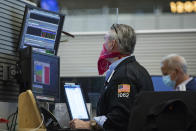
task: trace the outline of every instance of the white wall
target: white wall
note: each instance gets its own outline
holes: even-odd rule
[[[136,30],[145,30],[166,29],[191,29],[195,28],[196,30],[196,25],[195,20],[196,22],[196,14],[174,14],[170,13],[150,14],[119,14],[118,16],[114,14],[95,14],[85,13],[87,14],[77,15],[71,15],[67,14],[65,18],[64,29],[65,31],[72,32],[92,32],[107,31],[112,24],[114,23],[118,23],[127,24],[131,26]]]
[[[184,56],[188,63],[188,72],[192,75],[196,75],[196,58],[195,60],[196,52],[196,30],[157,30],[141,31],[137,30],[136,32],[137,38],[137,42],[135,50],[136,59],[143,65],[147,68],[151,75],[161,75],[160,68],[160,62],[162,57],[170,53],[176,53]],[[100,33],[95,33],[85,33],[75,34],[75,38],[69,38],[68,42],[64,42],[60,43],[58,55],[60,56],[60,76],[62,77],[81,76],[85,77],[90,76],[98,76],[97,65],[97,61],[102,48],[102,45],[104,41],[103,36],[104,38],[104,32]]]

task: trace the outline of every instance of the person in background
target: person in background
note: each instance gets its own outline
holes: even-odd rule
[[[195,78],[189,76],[187,72],[187,63],[184,57],[181,56],[176,54],[170,54],[164,57],[163,58],[161,62],[161,69],[163,76],[163,81],[166,86],[172,87],[177,91],[196,91],[196,79],[193,79]]]
[[[145,68],[136,61],[134,54],[133,54],[136,42],[136,35],[132,27],[124,24],[113,24],[111,27],[109,32],[104,36],[105,42],[103,48],[98,61],[98,71],[101,76],[106,70],[105,90],[102,94],[97,105],[97,117],[94,117],[94,120],[88,121],[84,121],[77,119],[72,120],[70,123],[70,127],[76,129],[78,128],[83,129],[93,129],[95,130],[102,129],[106,131],[126,131],[128,126],[129,118],[130,111],[134,101],[136,95],[142,91],[152,91],[154,90],[151,78],[149,74]]]

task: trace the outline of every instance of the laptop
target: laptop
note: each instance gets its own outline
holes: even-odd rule
[[[86,121],[90,120],[89,112],[88,111],[84,97],[81,87],[79,84],[71,83],[65,83],[64,86],[65,91],[65,95],[68,111],[70,118],[70,120],[77,119],[83,120]]]

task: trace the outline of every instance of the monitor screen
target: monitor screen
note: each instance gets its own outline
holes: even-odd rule
[[[43,62],[35,60],[34,63],[34,82],[37,83],[48,85],[50,85],[50,63],[47,62]]]
[[[151,76],[154,88],[155,91],[173,91],[173,88],[171,87],[166,86],[163,82],[161,74],[160,76],[156,75],[158,76],[155,75],[153,76]]]
[[[43,9],[32,6],[26,5],[25,9],[25,13],[23,19],[23,23],[21,32],[19,45],[19,49],[22,49],[26,47],[26,46],[30,46],[43,49],[55,51],[55,55],[57,52],[61,34],[62,29],[64,21],[64,15],[50,11],[47,11]]]
[[[47,10],[57,12],[59,11],[59,8],[57,0],[40,0],[40,7]]]
[[[37,99],[43,100],[54,101],[55,99],[59,99],[59,61],[59,57],[57,56],[43,54],[41,53],[33,52],[32,55],[32,63],[31,67],[32,73],[31,79],[32,77],[32,90],[35,95]]]
[[[67,101],[67,105],[70,117],[72,118],[70,119],[77,119],[75,118],[79,119],[84,120],[89,120],[89,114],[84,99],[80,85],[71,84],[67,84],[67,82],[64,86],[65,92],[65,96]]]

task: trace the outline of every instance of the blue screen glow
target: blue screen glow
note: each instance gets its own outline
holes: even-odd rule
[[[57,12],[59,12],[59,7],[57,1],[58,0],[41,0],[40,3],[40,7],[47,10]]]
[[[154,88],[155,91],[172,91],[175,90],[171,87],[168,87],[163,83],[162,76],[151,76]]]

